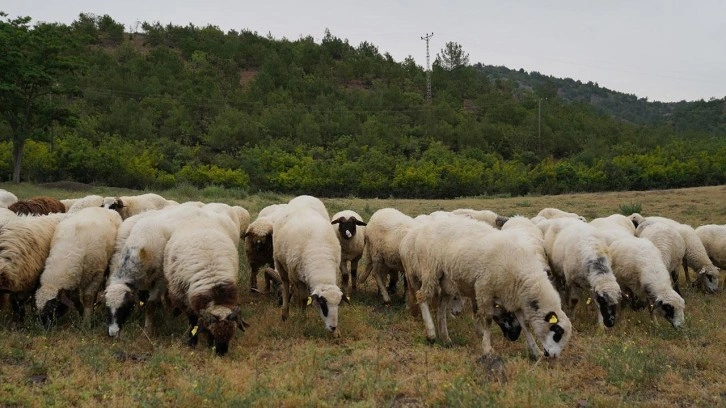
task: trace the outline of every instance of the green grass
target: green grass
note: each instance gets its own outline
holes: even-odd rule
[[[76,315],[65,316],[50,332],[43,329],[31,315],[17,327],[11,328],[8,308],[0,310],[0,406],[208,406],[255,407],[282,406],[400,406],[419,403],[425,406],[504,407],[541,406],[545,407],[599,406],[723,406],[726,402],[726,334],[725,293],[706,296],[689,287],[682,289],[686,304],[686,324],[682,330],[674,330],[662,319],[656,327],[645,311],[624,311],[613,329],[597,329],[595,310],[582,307],[574,317],[576,331],[560,359],[529,360],[525,341],[508,342],[494,326],[491,345],[503,361],[505,381],[490,375],[479,360],[480,344],[470,311],[450,321],[449,329],[454,345],[448,348],[426,342],[422,323],[406,310],[400,286],[391,306],[381,306],[372,278],[362,285],[340,312],[341,339],[329,338],[315,312],[292,307],[290,319],[282,323],[275,297],[247,292],[249,271],[242,251],[240,258],[241,314],[252,326],[233,339],[228,356],[220,358],[202,344],[193,350],[184,344],[185,318],[158,313],[154,333],[143,333],[142,313],[135,313],[119,339],[109,339],[105,334],[103,310],[97,308],[91,326],[84,326]],[[362,199],[351,197],[324,200],[331,214],[346,207],[358,211],[366,220],[378,209],[392,206],[412,215],[443,209],[465,208],[490,209],[502,214],[535,215],[542,207],[557,207],[593,218],[610,215],[624,203],[640,203],[644,214],[668,216],[695,226],[704,223],[726,223],[726,186],[697,189],[531,197],[441,200]],[[289,201],[289,196],[269,192],[255,195],[211,189],[205,192],[184,186],[168,191],[155,191],[174,200],[220,201],[245,206],[254,217],[265,205]],[[140,193],[101,187],[81,192],[35,186],[5,184],[0,186],[23,198],[46,194],[65,199],[95,193],[108,195]],[[33,382],[34,376],[47,376],[43,382]]]

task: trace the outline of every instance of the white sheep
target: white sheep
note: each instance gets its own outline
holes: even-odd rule
[[[623,291],[627,291],[634,296],[636,300],[644,299],[648,301],[651,306],[651,316],[656,313],[661,315],[672,324],[674,328],[679,328],[683,324],[685,303],[682,297],[672,288],[669,274],[658,250],[652,242],[643,238],[631,237],[626,237],[615,240],[609,247],[612,261],[612,269]]]
[[[364,237],[366,224],[360,215],[354,211],[350,210],[344,210],[332,215],[331,222],[341,247],[341,260],[340,267],[342,286],[344,292],[349,290],[349,279],[351,283],[350,290],[355,291],[357,287],[357,266],[363,254],[365,245],[365,241]],[[350,262],[350,268],[347,266]]]
[[[225,219],[230,221],[225,223],[225,225],[229,231],[230,235],[233,239],[236,245],[238,245],[241,238],[244,234],[249,225],[250,217],[248,211],[242,207],[238,206],[233,206],[223,203],[208,203],[201,208],[206,211],[226,217]]]
[[[291,207],[305,207],[310,208],[314,210],[327,219],[331,219],[324,204],[321,200],[315,197],[307,195],[302,195],[292,198],[287,204],[288,209]]]
[[[189,321],[188,342],[191,347],[197,345],[199,333],[205,333],[208,337],[209,346],[213,346],[217,355],[223,355],[228,352],[229,344],[237,328],[243,330],[247,324],[241,320],[237,285],[239,270],[239,257],[237,246],[231,238],[218,218],[203,215],[195,217],[187,218],[171,235],[164,252],[164,275],[168,283],[168,296],[173,307],[185,313]]]
[[[250,291],[257,292],[257,276],[260,269],[266,265],[268,266],[264,274],[264,293],[270,293],[273,281],[279,284],[279,275],[271,268],[274,266],[272,234],[274,222],[277,216],[283,214],[282,209],[286,208],[287,204],[274,204],[264,208],[260,211],[256,220],[250,223],[244,234],[245,251],[250,269],[250,277],[249,279]]]
[[[11,192],[8,191],[3,189],[0,189],[0,207],[5,208],[9,207],[9,206],[18,201],[18,199],[16,195]]]
[[[711,261],[703,244],[693,228],[687,224],[683,224],[669,218],[653,216],[645,217],[638,213],[634,213],[629,216],[636,228],[641,222],[648,221],[656,221],[666,223],[676,228],[683,238],[686,245],[686,254],[683,261],[683,266],[687,282],[691,282],[689,271],[689,267],[693,269],[697,274],[696,282],[702,291],[708,293],[713,293],[717,291],[719,286],[720,271]]]
[[[579,219],[582,221],[586,221],[585,217],[579,215],[575,213],[569,212],[564,211],[556,208],[549,207],[541,210],[536,216],[542,217],[547,219],[562,218],[574,218]]]
[[[543,354],[527,327],[527,323],[544,347],[544,355],[555,357],[559,355],[571,336],[572,328],[568,318],[561,308],[560,297],[550,282],[531,239],[518,231],[498,231],[471,220],[441,219],[415,225],[401,243],[402,257],[410,288],[420,285],[420,289],[416,292],[416,299],[420,306],[429,341],[434,340],[436,332],[427,303],[440,294],[439,310],[437,314],[439,336],[446,345],[451,342],[446,323],[448,302],[451,296],[458,295],[469,297],[474,305],[477,332],[482,336],[482,350],[485,355],[492,353],[489,327],[496,313],[496,304],[516,315],[525,333],[530,352],[537,358]]]
[[[98,207],[90,207],[78,211],[75,215],[66,218],[58,223],[53,236],[49,253],[45,263],[45,267],[40,277],[40,286],[35,293],[35,301],[38,312],[43,323],[47,325],[64,314],[67,309],[79,304],[82,307],[78,310],[86,322],[90,319],[95,301],[105,279],[105,272],[114,249],[117,230],[122,221],[119,213]]]
[[[695,229],[696,234],[699,236],[708,255],[714,265],[721,269],[726,269],[726,225],[709,224],[700,226]]]
[[[315,208],[307,206],[287,206],[284,214],[276,220],[273,228],[274,258],[275,270],[279,273],[282,283],[282,319],[286,320],[289,315],[289,301],[292,284],[301,307],[305,307],[305,299],[317,309],[325,324],[326,330],[336,337],[340,336],[338,325],[338,311],[341,300],[345,299],[341,290],[337,285],[337,272],[341,262],[341,254],[340,245],[331,227],[328,216],[323,217]]]
[[[466,216],[476,220],[484,222],[496,228],[500,228],[506,223],[508,218],[500,215],[493,211],[489,210],[458,209],[452,211],[453,214]]]
[[[404,270],[400,259],[399,248],[401,241],[415,223],[414,219],[393,208],[385,208],[376,211],[370,218],[365,229],[364,238],[366,250],[364,256],[366,267],[359,279],[361,285],[371,273],[375,279],[384,304],[391,303],[389,292],[395,292],[399,272]],[[389,284],[387,289],[384,281],[386,274],[390,276]]]
[[[538,257],[542,265],[543,270],[547,272],[548,276],[554,283],[554,280],[544,246],[544,234],[540,228],[530,219],[520,215],[515,216],[507,218],[509,219],[501,226],[501,231],[516,231],[520,233],[525,237],[530,240],[537,250]]]
[[[2,248],[2,255],[0,259],[0,292],[10,293],[14,314],[14,318],[20,320],[24,315],[24,305],[31,296],[36,288],[50,250],[51,241],[57,224],[66,217],[66,214],[52,214],[43,216],[23,216],[7,217],[0,231],[0,248]]]
[[[152,193],[142,194],[143,195],[112,197],[105,197],[103,201],[103,207],[109,209],[115,210],[119,212],[123,220],[146,211],[161,209],[171,204],[170,202],[160,195]]]
[[[60,200],[65,205],[67,210],[66,212],[70,214],[75,213],[85,208],[92,207],[102,207],[104,199],[101,195],[89,195],[82,198],[77,199],[73,199],[71,204],[72,205],[68,206],[69,200]]]
[[[655,221],[646,221],[640,223],[636,230],[636,236],[642,238],[647,239],[653,243],[659,251],[663,261],[670,275],[672,284],[676,292],[680,294],[680,290],[678,282],[679,271],[683,269],[683,261],[686,251],[686,246],[683,238],[676,228],[669,224]]]
[[[574,316],[575,310],[579,303],[581,291],[588,290],[598,309],[598,321],[601,326],[611,327],[615,324],[616,309],[621,297],[621,290],[612,271],[611,259],[605,237],[593,226],[576,218],[556,218],[545,221],[541,221],[539,225],[545,233],[545,247],[553,274],[559,288],[563,293],[570,317]]]
[[[203,214],[204,210],[195,206],[178,205],[160,210],[148,211],[128,218],[119,226],[115,247],[115,251],[110,264],[110,273],[104,295],[108,317],[108,335],[112,337],[118,336],[123,325],[136,305],[145,301],[145,330],[150,331],[153,325],[153,313],[159,305],[166,290],[166,283],[163,272],[164,252],[167,243],[173,231],[188,219]],[[225,232],[230,236],[230,228],[226,227]],[[217,214],[214,218],[221,219],[222,215]]]
[[[621,214],[614,214],[607,217],[596,218],[590,221],[589,223],[598,229],[601,235],[604,236],[608,245],[612,243],[616,239],[635,236],[635,227],[629,218]]]

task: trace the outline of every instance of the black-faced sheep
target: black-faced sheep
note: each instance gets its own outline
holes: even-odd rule
[[[45,268],[40,277],[40,286],[35,293],[35,303],[42,322],[48,325],[61,316],[72,306],[81,307],[78,311],[87,322],[90,318],[96,298],[102,286],[109,261],[113,252],[118,227],[121,223],[120,214],[98,207],[90,207],[79,211],[73,216],[63,219],[57,226],[54,233],[49,254],[45,263]]]
[[[283,215],[276,220],[273,229],[274,255],[275,270],[279,273],[282,283],[282,319],[286,320],[289,315],[289,302],[291,288],[295,291],[300,306],[304,308],[306,303],[314,305],[324,322],[326,330],[336,337],[340,336],[338,325],[338,312],[341,301],[346,299],[337,284],[337,273],[341,260],[340,246],[327,215],[323,216],[315,207],[301,206],[293,206],[289,204]]]
[[[345,210],[335,214],[330,220],[341,246],[341,260],[340,269],[341,273],[342,289],[346,292],[355,291],[357,287],[357,269],[358,263],[363,254],[365,245],[364,238],[364,233],[366,224],[360,215],[354,211],[350,210]],[[351,283],[351,287],[349,289],[349,279]],[[350,268],[347,266],[350,261]]]
[[[237,328],[244,330],[246,324],[240,317],[237,283],[239,270],[239,257],[236,245],[218,221],[208,217],[195,217],[187,220],[172,233],[164,252],[164,274],[168,283],[168,295],[173,307],[184,312],[189,320],[189,346],[197,345],[199,333],[205,333],[208,337],[209,345],[213,346],[217,355],[223,355],[228,352],[230,343]]]
[[[701,240],[696,233],[693,227],[665,217],[658,217],[654,216],[644,217],[638,213],[633,213],[629,217],[636,227],[642,222],[647,221],[654,221],[666,223],[676,228],[683,238],[686,245],[686,252],[683,263],[686,280],[690,282],[689,266],[697,273],[696,284],[704,293],[715,293],[719,288],[720,271],[711,261],[705,248]]]
[[[448,301],[453,294],[471,298],[475,306],[477,332],[482,335],[482,350],[485,355],[492,353],[489,327],[496,314],[497,304],[516,315],[525,333],[529,350],[536,357],[543,355],[527,326],[528,325],[542,344],[545,355],[555,357],[559,355],[571,336],[572,328],[569,320],[561,308],[560,297],[550,282],[531,239],[517,231],[500,231],[483,227],[480,223],[470,220],[441,219],[415,225],[401,243],[402,251],[407,246],[403,260],[407,263],[410,256],[417,258],[411,268],[406,265],[406,273],[408,277],[420,276],[420,287],[415,298],[420,305],[429,341],[436,337],[436,331],[427,305],[438,293],[442,297],[437,315],[439,336],[444,343],[450,343],[446,321],[446,310]],[[416,274],[408,271],[412,269],[420,269]],[[419,283],[411,281],[409,288]]]
[[[8,206],[8,209],[20,215],[45,215],[53,213],[66,213],[66,207],[56,198],[44,196],[38,196],[23,200],[18,201]]]
[[[170,201],[157,194],[152,193],[142,194],[143,195],[112,197],[105,197],[102,204],[104,208],[115,210],[125,219],[149,210],[156,210],[161,209],[171,204]]]
[[[682,297],[676,293],[672,287],[669,274],[663,262],[659,251],[651,241],[642,238],[632,237],[626,237],[615,240],[609,247],[612,261],[612,269],[623,291],[627,291],[638,299],[646,299],[651,306],[651,314],[659,314],[671,323],[677,329],[683,324],[685,303]]]

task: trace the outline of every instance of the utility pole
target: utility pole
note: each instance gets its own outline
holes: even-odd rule
[[[434,33],[431,33],[421,37],[421,39],[426,41],[426,98],[427,104],[431,104],[432,97],[431,92],[431,75],[430,64],[429,41],[432,36],[433,37]]]

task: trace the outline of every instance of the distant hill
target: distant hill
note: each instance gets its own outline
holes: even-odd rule
[[[510,81],[517,85],[516,88],[530,92],[534,92],[543,97],[558,95],[563,101],[574,103],[585,103],[593,106],[597,111],[627,122],[635,124],[660,126],[664,125],[672,126],[679,131],[702,131],[715,134],[726,134],[726,97],[707,101],[684,101],[669,103],[647,101],[647,98],[639,98],[634,95],[610,90],[590,81],[586,83],[568,78],[563,79],[541,74],[535,71],[527,72],[522,69],[516,70],[501,66],[476,64],[475,68],[486,74],[493,81]]]

